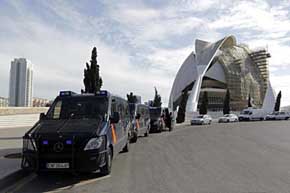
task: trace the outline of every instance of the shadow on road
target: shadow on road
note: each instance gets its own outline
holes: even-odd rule
[[[21,188],[16,191],[22,193],[27,192],[61,192],[65,190],[68,191],[72,188],[78,185],[89,183],[91,181],[96,181],[101,178],[106,176],[104,176],[99,173],[77,173],[79,174],[63,173],[54,172],[50,173],[44,173],[39,175],[35,175],[35,178],[29,182]]]

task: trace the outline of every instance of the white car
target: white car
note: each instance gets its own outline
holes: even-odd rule
[[[219,123],[232,122],[238,122],[238,116],[234,114],[225,114],[225,115],[219,118],[218,121]]]
[[[211,116],[209,115],[199,115],[195,117],[191,120],[191,125],[200,125],[207,124],[211,124],[212,120]]]
[[[290,118],[290,114],[285,112],[274,112],[266,116],[266,120],[288,120]]]

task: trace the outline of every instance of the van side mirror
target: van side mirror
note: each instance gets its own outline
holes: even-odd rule
[[[45,113],[40,113],[39,119],[42,120],[46,118],[46,117]]]
[[[141,116],[140,113],[138,113],[135,118],[138,119],[140,119]]]
[[[119,112],[113,112],[113,113],[110,118],[111,123],[118,123],[120,119],[120,117]]]

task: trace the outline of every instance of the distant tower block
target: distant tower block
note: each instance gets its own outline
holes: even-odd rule
[[[19,59],[14,59],[11,63],[10,73],[9,94],[9,106],[22,107],[28,107],[32,106],[32,102],[33,80],[33,70],[32,65],[30,61],[25,59],[26,58],[17,58]]]

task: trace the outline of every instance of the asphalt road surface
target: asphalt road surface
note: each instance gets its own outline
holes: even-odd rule
[[[215,192],[229,192],[233,193],[248,192],[290,192],[290,121],[268,122],[231,123],[225,124],[213,124],[209,126],[183,126],[176,129],[172,132],[164,132],[160,134],[152,134],[147,138],[139,138],[137,143],[130,146],[130,152],[120,154],[114,161],[111,175],[102,177],[97,174],[75,176],[64,174],[50,174],[39,177],[33,174],[26,179],[15,184],[14,192],[49,192],[88,193],[92,192],[105,193],[185,193],[198,192],[202,193]]]

